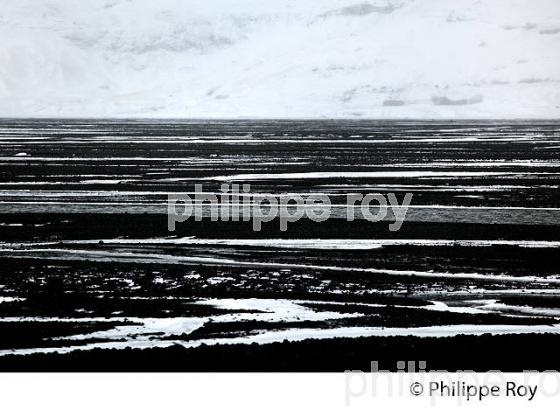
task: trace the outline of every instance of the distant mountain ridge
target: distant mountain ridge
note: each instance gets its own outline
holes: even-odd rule
[[[67,0],[0,0],[0,117],[21,116],[104,117],[259,118],[560,118],[560,2],[556,0],[325,0],[320,1],[286,0],[211,0],[203,2],[192,0],[112,0],[87,2]]]

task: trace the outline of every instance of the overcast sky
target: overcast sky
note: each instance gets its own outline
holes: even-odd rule
[[[236,118],[242,117],[375,118],[560,118],[560,0],[393,0],[351,1],[335,0],[87,0],[0,0],[0,116]]]

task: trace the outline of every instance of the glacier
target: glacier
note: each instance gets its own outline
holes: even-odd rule
[[[421,119],[560,118],[560,1],[556,0],[291,0],[260,1],[254,0],[104,0],[96,1],[50,0],[0,0],[0,117],[257,118],[417,118]]]

